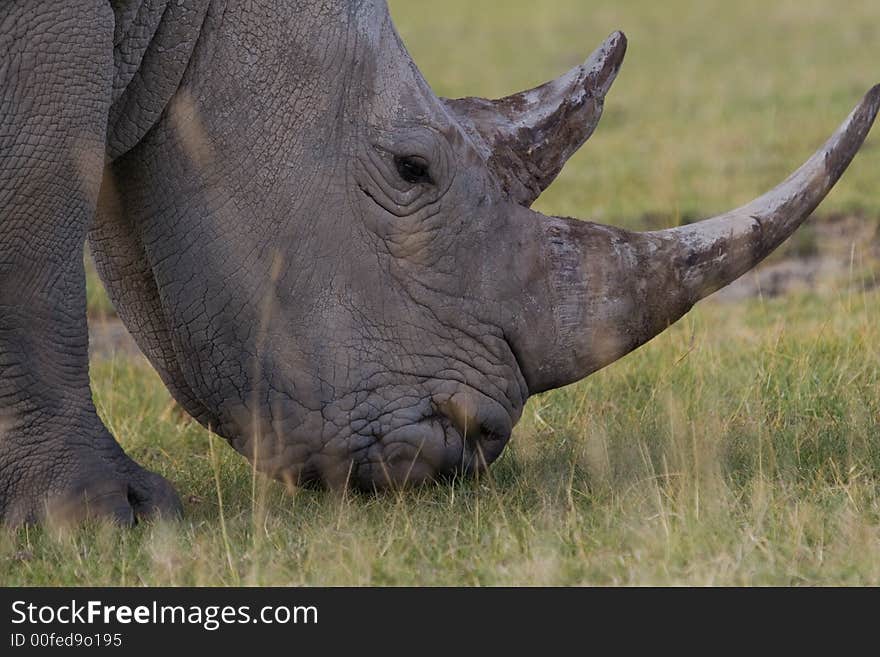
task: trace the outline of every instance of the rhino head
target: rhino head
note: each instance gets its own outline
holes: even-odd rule
[[[498,100],[440,98],[433,93],[402,44],[383,1],[278,3],[258,10],[230,2],[222,15],[210,13],[179,89],[157,125],[136,146],[116,159],[93,238],[101,270],[122,316],[174,395],[194,416],[223,436],[261,470],[286,481],[383,488],[481,469],[499,457],[530,395],[575,382],[640,346],[681,317],[693,304],[752,268],[792,233],[830,190],[861,145],[880,106],[880,88],[874,87],[825,146],[778,188],[739,209],[699,223],[658,232],[636,233],[579,220],[544,216],[528,208],[595,128],[627,47],[624,34],[614,33],[582,64],[551,83]]]

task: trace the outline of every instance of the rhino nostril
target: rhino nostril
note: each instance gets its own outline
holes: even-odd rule
[[[437,402],[437,410],[449,419],[453,426],[466,441],[477,442],[486,439],[494,440],[499,438],[506,439],[510,432],[510,420],[502,409],[496,408],[497,404],[487,399],[483,401],[477,393],[463,392],[457,392],[447,399]]]
[[[481,423],[479,419],[477,405],[471,396],[461,393],[456,393],[449,398],[437,404],[438,410],[447,417],[462,437],[467,440],[474,440],[480,437],[482,433]]]

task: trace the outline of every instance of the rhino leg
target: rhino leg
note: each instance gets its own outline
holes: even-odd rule
[[[0,15],[0,49],[4,54],[0,72],[0,519],[8,523],[39,521],[48,515],[70,522],[94,515],[131,525],[138,516],[179,513],[180,502],[168,482],[130,460],[97,416],[89,387],[85,286],[82,253],[86,232],[93,217],[101,181],[113,72],[113,15],[108,4],[68,1],[63,8],[51,0],[13,3]]]

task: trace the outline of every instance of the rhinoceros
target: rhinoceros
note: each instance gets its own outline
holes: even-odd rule
[[[582,64],[548,84],[497,100],[440,98],[431,91],[397,34],[384,0],[63,0],[7,0],[0,12],[0,436],[0,514],[7,523],[39,521],[54,513],[66,518],[101,517],[124,524],[181,511],[179,498],[167,480],[131,461],[96,414],[89,385],[83,249],[86,239],[117,312],[179,405],[253,462],[255,469],[288,483],[381,489],[481,471],[499,457],[529,396],[575,382],[635,349],[676,321],[696,303],[756,265],[795,230],[830,190],[863,142],[880,106],[880,86],[871,89],[826,145],[779,187],[737,210],[687,226],[643,233],[530,211],[530,206],[595,129],[626,49],[625,35],[616,31]]]

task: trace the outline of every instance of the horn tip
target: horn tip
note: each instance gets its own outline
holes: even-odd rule
[[[628,40],[623,31],[617,30],[608,35],[601,48],[609,59],[615,60],[616,64],[619,66],[626,52],[628,44]]]
[[[880,109],[880,83],[873,86],[867,93],[865,97],[865,104],[869,106],[872,116],[875,117]]]
[[[870,89],[853,111],[849,124],[850,131],[854,130],[853,134],[860,135],[860,142],[866,137],[880,110],[880,83]]]
[[[581,66],[575,69],[582,84],[587,83],[596,95],[604,97],[620,70],[627,48],[627,39],[622,31],[615,31],[593,52]]]

